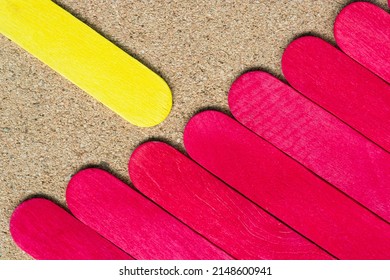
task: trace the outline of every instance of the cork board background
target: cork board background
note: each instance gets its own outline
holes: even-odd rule
[[[98,166],[111,172],[131,185],[127,172],[128,159],[135,147],[149,139],[162,139],[183,151],[182,134],[185,124],[193,114],[209,107],[228,112],[227,93],[233,80],[244,72],[253,69],[263,69],[281,78],[280,61],[284,48],[295,38],[304,34],[315,34],[333,43],[333,22],[338,12],[351,1],[344,0],[334,1],[284,0],[264,1],[189,1],[57,0],[60,5],[159,74],[167,81],[173,92],[173,109],[168,118],[161,124],[152,128],[138,128],[125,121],[0,34],[0,259],[31,259],[28,255],[21,251],[13,242],[9,232],[9,219],[14,208],[26,198],[34,196],[45,196],[64,206],[66,185],[72,175],[81,169],[90,166]],[[377,0],[372,2],[386,9],[386,0]]]

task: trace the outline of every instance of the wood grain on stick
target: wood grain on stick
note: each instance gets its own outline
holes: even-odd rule
[[[152,202],[106,171],[94,168],[79,171],[69,182],[66,194],[67,202],[71,211],[76,217],[129,254],[138,259],[231,259],[231,257]]]
[[[385,11],[373,4],[366,2],[356,2],[348,5],[340,12],[335,21],[334,30],[335,39],[337,43],[344,52],[370,70],[385,80],[390,83],[390,15]]]
[[[388,259],[390,255],[390,225],[329,184],[322,180],[297,162],[286,155],[272,145],[224,114],[214,111],[205,111],[192,118],[185,128],[184,141],[187,152],[196,161],[225,182],[299,232],[335,256],[342,259]]]
[[[304,95],[333,114],[346,123],[388,151],[390,151],[390,85],[343,53],[322,39],[310,36],[306,36],[293,41],[285,50],[282,60],[282,67],[283,73],[290,84]]]
[[[129,169],[131,180],[139,190],[189,226],[204,236],[209,240],[236,258],[241,259],[331,259],[330,255],[279,221],[238,193],[233,190],[194,162],[169,145],[159,142],[147,142],[136,149],[132,155],[129,164]]]
[[[14,211],[10,221],[10,231],[15,242],[21,249],[36,259],[47,260],[124,260],[132,258],[93,230],[79,221],[59,206],[49,200],[41,198],[34,198],[21,203]]]
[[[237,120],[257,134],[277,147],[315,173],[383,218],[390,222],[390,154],[367,139],[334,116],[312,102],[290,87],[269,74],[264,72],[254,71],[240,76],[233,84],[229,93],[229,106],[234,116]]]

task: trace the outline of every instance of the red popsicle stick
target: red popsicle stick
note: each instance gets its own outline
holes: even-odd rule
[[[339,14],[336,19],[334,27],[334,34],[337,43],[344,52],[357,61],[390,83],[390,15],[385,11],[370,3],[364,2],[357,2],[348,5]]]
[[[341,190],[383,218],[390,222],[390,154],[373,143],[329,113],[306,98],[287,85],[267,73],[256,71],[244,74],[233,83],[229,93],[229,106],[234,116],[244,125],[263,138],[268,141]]]
[[[387,83],[334,47],[319,38],[309,36],[299,38],[291,43],[284,52],[282,60],[282,70],[289,83],[304,95],[330,112],[390,152],[390,87]]]
[[[72,216],[63,209],[52,202],[42,198],[34,198],[24,202],[17,207],[12,215],[10,222],[10,232],[16,244],[24,251],[36,259],[49,260],[80,260],[119,259],[117,260],[133,259],[131,257]]]
[[[231,186],[311,240],[338,258],[347,259],[388,259],[390,255],[390,225],[324,181],[320,179],[301,165],[229,117],[221,113],[213,111],[205,111],[192,118],[185,129],[184,140],[187,151],[191,157]]]
[[[189,226],[232,255],[239,259],[331,259],[330,255],[280,222],[263,210],[227,186],[191,160],[170,146],[160,142],[148,142],[137,148],[132,155],[129,164],[129,170],[132,181],[138,189]]]
[[[137,259],[231,259],[231,257],[182,223],[149,200],[110,174],[100,169],[90,168],[78,172],[70,181],[66,192],[67,202],[72,212],[76,217],[122,249]]]

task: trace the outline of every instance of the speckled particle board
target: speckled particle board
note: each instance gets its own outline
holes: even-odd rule
[[[125,121],[13,43],[0,35],[0,173],[0,259],[27,259],[31,258],[16,247],[9,233],[9,218],[14,208],[26,198],[36,195],[45,195],[65,206],[64,194],[67,183],[72,175],[80,169],[91,165],[103,167],[130,184],[126,169],[129,156],[136,146],[151,138],[164,139],[182,150],[182,132],[185,124],[194,113],[207,107],[227,111],[227,92],[234,79],[244,71],[255,68],[263,68],[281,78],[280,61],[283,50],[291,40],[304,33],[313,33],[333,42],[333,21],[339,10],[351,1],[311,1],[307,0],[279,1],[179,1],[69,0],[57,0],[56,2],[160,74],[172,88],[174,105],[171,114],[162,124],[152,128],[138,128]],[[385,9],[387,1],[372,1]]]

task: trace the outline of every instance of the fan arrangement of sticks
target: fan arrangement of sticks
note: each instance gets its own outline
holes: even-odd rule
[[[188,123],[184,132],[184,142],[188,157],[166,143],[151,141],[140,145],[132,154],[129,163],[129,176],[135,188],[130,187],[104,170],[94,168],[84,169],[73,176],[68,185],[66,199],[70,212],[44,198],[29,199],[19,205],[11,216],[10,229],[13,239],[20,248],[36,259],[390,259],[390,14],[370,3],[356,2],[345,7],[336,18],[334,32],[339,49],[320,38],[309,36],[297,38],[286,48],[282,60],[282,71],[289,85],[262,71],[247,72],[235,80],[229,92],[229,107],[235,119],[218,111],[206,110],[194,116]],[[163,95],[166,104],[161,114],[166,114],[168,92]]]

